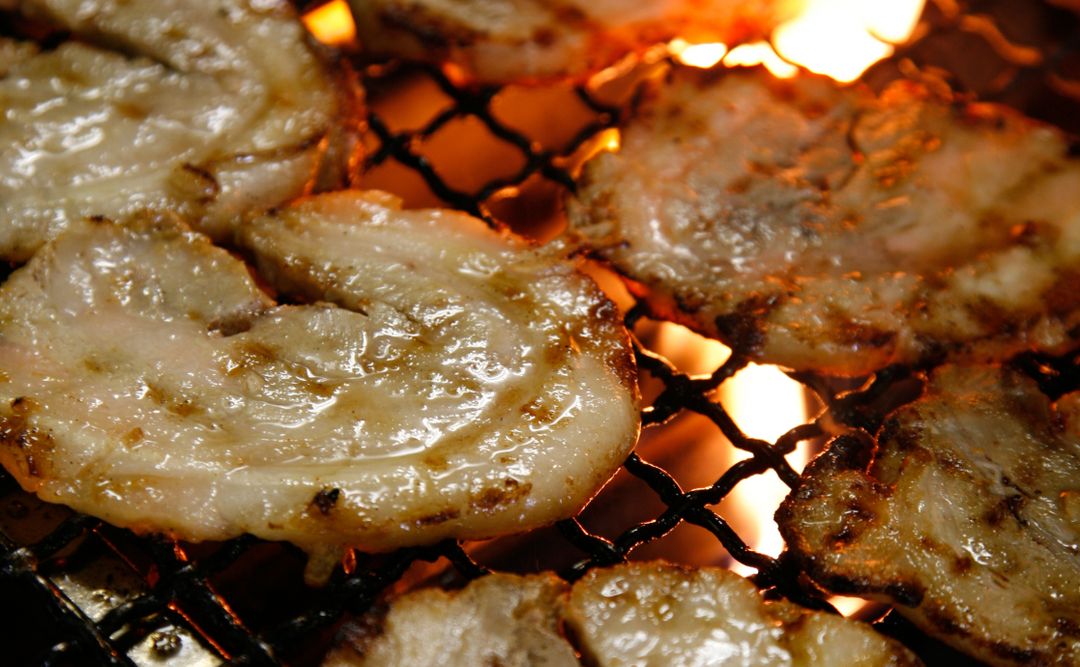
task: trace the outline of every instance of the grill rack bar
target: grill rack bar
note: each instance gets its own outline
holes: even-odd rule
[[[531,139],[507,126],[492,110],[493,99],[502,91],[502,86],[461,87],[452,82],[442,70],[436,67],[409,65],[405,69],[421,70],[436,83],[439,89],[454,100],[455,104],[435,116],[419,130],[393,132],[378,113],[368,112],[368,128],[380,141],[380,147],[365,158],[365,171],[392,158],[419,173],[434,193],[448,205],[490,222],[495,221],[482,203],[500,190],[521,184],[534,174],[539,174],[571,192],[576,187],[573,175],[558,162],[567,159],[601,131],[616,126],[621,118],[623,109],[600,101],[584,86],[577,87],[574,92],[586,106],[598,114],[599,120],[581,127],[573,138],[559,151],[546,150],[539,147]],[[465,192],[448,184],[425,156],[413,147],[418,141],[436,134],[452,120],[471,116],[480,120],[493,136],[515,147],[525,159],[522,167],[510,177],[491,179],[474,192]],[[380,77],[395,73],[402,65],[390,66],[391,73],[380,68]]]

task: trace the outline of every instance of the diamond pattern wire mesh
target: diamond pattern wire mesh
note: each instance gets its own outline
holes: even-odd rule
[[[512,538],[502,551],[450,542],[383,555],[358,554],[349,574],[339,570],[324,589],[309,589],[301,583],[303,556],[289,545],[269,544],[247,537],[216,545],[187,545],[136,535],[86,516],[38,502],[0,472],[0,606],[7,617],[0,625],[6,664],[81,665],[186,664],[316,664],[342,618],[367,611],[383,593],[442,570],[441,581],[470,579],[487,571],[482,562],[532,567],[528,538]],[[558,219],[558,199],[574,186],[574,169],[606,140],[632,96],[634,74],[598,88],[562,86],[553,124],[542,115],[516,121],[503,112],[507,96],[529,96],[529,91],[459,85],[439,69],[393,64],[361,65],[371,104],[366,172],[359,184],[364,187],[395,185],[410,205],[448,205],[491,220],[508,220],[516,230],[544,239]],[[627,458],[622,476],[645,486],[654,497],[634,501],[660,510],[628,520],[616,530],[590,529],[607,490],[580,515],[541,533],[546,544],[554,534],[561,574],[572,579],[593,566],[618,562],[668,538],[684,525],[702,528],[733,560],[758,569],[757,584],[810,606],[827,606],[793,563],[755,552],[715,507],[742,483],[757,475],[774,474],[790,488],[799,477],[785,457],[797,447],[819,447],[829,419],[872,433],[888,409],[913,395],[915,369],[889,368],[866,381],[844,382],[803,374],[794,377],[810,389],[827,411],[769,443],[746,436],[716,397],[716,390],[748,362],[737,350],[708,376],[688,375],[656,351],[655,327],[640,304],[625,315],[650,400],[642,415],[647,437],[656,440],[688,413],[700,414],[733,447],[751,455],[729,464],[707,484],[686,488],[670,465],[653,464],[641,450]],[[1075,133],[1080,127],[1080,26],[1076,15],[1041,2],[958,2],[932,0],[915,41],[865,75],[871,85],[937,67],[948,73],[955,86],[1014,106]],[[1080,386],[1080,357],[1053,359],[1030,356],[1015,363],[1040,380],[1052,397]],[[413,85],[428,89],[435,111],[420,119],[412,104],[393,106]],[[485,147],[460,140],[480,130]]]

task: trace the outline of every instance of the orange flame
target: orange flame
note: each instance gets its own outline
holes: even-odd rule
[[[797,70],[793,63],[843,82],[854,81],[872,64],[894,52],[892,44],[902,42],[911,37],[926,0],[808,0],[801,14],[774,30],[772,41],[776,50],[766,42],[741,45],[730,50],[723,43],[692,44],[677,38],[668,44],[669,51],[684,64],[707,69],[722,61],[729,66],[746,66],[762,64],[778,77],[787,78],[794,76]],[[356,38],[355,24],[345,0],[333,0],[303,15],[303,20],[310,32],[321,42],[339,46],[353,43]]]
[[[793,427],[805,423],[809,416],[803,386],[788,377],[776,367],[751,364],[722,384],[718,391],[719,399],[739,427],[747,436],[773,442]],[[783,548],[783,541],[771,517],[789,490],[774,474],[770,472],[740,481],[717,509],[754,551],[776,557]],[[730,350],[717,341],[702,337],[681,326],[668,322],[662,322],[656,340],[656,348],[684,372],[694,375],[708,375],[730,356]],[[716,450],[723,459],[723,466],[729,466],[750,455],[718,442]],[[800,472],[808,460],[808,453],[802,448],[788,455],[788,462]],[[731,568],[742,574],[752,573],[753,569],[737,563]]]
[[[750,364],[721,387],[721,401],[736,423],[747,436],[773,442],[793,427],[805,423],[808,417],[804,386],[787,377],[778,367]],[[745,536],[749,545],[757,552],[776,557],[782,551],[784,544],[772,516],[789,490],[772,472],[742,480],[728,497],[735,518],[750,519],[751,525]],[[808,452],[801,448],[787,456],[788,461],[796,471],[801,471],[808,461]],[[756,570],[736,562],[731,569],[743,575],[751,574]],[[737,459],[748,458],[748,454],[741,452]]]
[[[708,68],[712,67],[720,62],[728,52],[727,46],[721,43],[691,44],[680,38],[676,38],[668,44],[669,52],[681,62],[695,67]]]
[[[340,46],[352,43],[356,38],[356,31],[354,22],[350,11],[345,0],[333,0],[328,3],[306,13],[302,18],[305,25],[316,39],[325,44]]]
[[[674,56],[685,64],[709,68],[722,60],[727,66],[745,66],[763,64],[777,77],[788,78],[798,72],[793,63],[843,82],[853,81],[875,62],[892,54],[894,50],[893,44],[903,42],[912,35],[926,0],[810,0],[800,15],[775,29],[772,41],[775,48],[764,42],[739,46],[729,51],[724,43],[689,45],[682,40],[675,40],[668,46]],[[706,54],[720,54],[715,59],[702,56]]]
[[[807,422],[811,416],[804,387],[774,366],[751,364],[721,385],[717,393],[719,400],[746,436],[773,442],[793,427]],[[716,509],[753,551],[775,557],[781,553],[785,545],[772,517],[789,490],[772,471],[740,481]],[[730,356],[730,349],[717,341],[705,338],[679,325],[661,322],[653,347],[684,372],[694,376],[707,376]],[[750,456],[718,440],[714,449],[720,466],[726,468]],[[862,611],[870,603],[859,598],[832,596],[829,601],[846,617]],[[809,443],[802,444],[785,458],[797,472],[801,472],[810,459]],[[730,566],[732,570],[745,576],[753,574],[755,569],[734,561]],[[723,439],[718,434],[702,436]]]
[[[744,66],[751,66],[762,64],[774,75],[780,78],[791,78],[798,72],[798,68],[782,58],[766,42],[740,45],[730,51],[724,60],[724,64],[729,67]]]

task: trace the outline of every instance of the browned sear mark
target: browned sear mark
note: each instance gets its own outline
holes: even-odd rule
[[[459,517],[461,513],[456,509],[448,509],[430,515],[424,516],[416,520],[416,524],[422,526],[437,525]]]
[[[473,496],[470,501],[470,506],[474,509],[481,511],[493,511],[501,507],[518,502],[528,496],[533,488],[531,483],[520,484],[517,480],[507,478],[504,482],[504,488],[488,488]]]
[[[328,515],[337,503],[341,495],[341,490],[338,488],[325,488],[316,493],[311,503],[323,516]]]
[[[31,424],[30,419],[31,415],[40,408],[39,404],[30,397],[17,397],[10,402],[11,415],[0,419],[0,460],[11,461],[25,472],[26,478],[43,478],[48,475],[45,467],[50,459],[55,444],[50,434]]]

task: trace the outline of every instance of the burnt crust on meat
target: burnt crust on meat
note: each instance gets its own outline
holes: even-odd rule
[[[1077,663],[1080,653],[1080,511],[1080,391],[1050,402],[1033,380],[1015,371],[991,366],[945,366],[931,374],[923,397],[893,414],[879,434],[876,450],[857,438],[838,438],[804,473],[799,487],[784,501],[776,517],[790,550],[813,579],[830,591],[889,602],[920,627],[958,649],[994,665]]]
[[[1060,354],[1073,345],[1080,330],[1080,291],[1075,289],[1080,261],[1080,165],[1063,133],[999,106],[967,102],[909,80],[893,83],[881,96],[805,73],[785,82],[760,70],[707,72],[677,66],[667,79],[650,87],[622,129],[620,149],[599,154],[585,165],[576,193],[568,199],[569,237],[643,287],[645,300],[655,314],[722,340],[759,361],[801,370],[857,377],[896,363],[919,365],[941,360],[996,361],[1030,349]]]

